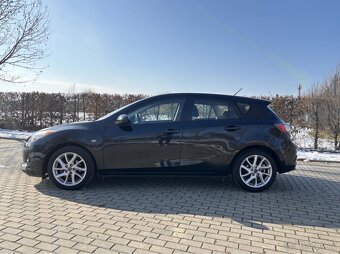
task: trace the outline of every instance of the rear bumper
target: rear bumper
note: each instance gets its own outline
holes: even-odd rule
[[[284,173],[292,171],[296,169],[297,153],[297,151],[296,147],[291,140],[287,138],[283,144],[284,144],[282,147],[282,161],[280,166],[278,170],[279,173]]]
[[[296,165],[287,165],[289,166],[285,166],[280,169],[279,173],[286,173],[292,171],[296,169]]]

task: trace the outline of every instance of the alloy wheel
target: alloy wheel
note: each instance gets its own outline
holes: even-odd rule
[[[67,152],[58,156],[54,161],[52,167],[52,172],[55,179],[61,184],[65,186],[74,186],[82,182],[86,176],[87,170],[87,166],[85,161],[79,154],[72,152]]]
[[[264,186],[269,183],[269,182],[272,177],[273,172],[271,163],[270,162],[267,158],[261,155],[258,155],[254,154],[256,155],[251,155],[245,158],[241,164],[239,169],[239,173],[242,181],[248,186],[252,188],[259,188]]]

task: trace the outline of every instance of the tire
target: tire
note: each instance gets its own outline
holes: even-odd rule
[[[233,178],[237,185],[248,191],[255,192],[263,191],[268,188],[272,185],[276,178],[277,172],[277,164],[271,155],[265,151],[258,149],[250,149],[243,152],[237,156],[233,164],[232,168]]]
[[[72,190],[79,189],[83,187],[91,182],[95,174],[95,165],[93,160],[89,153],[85,150],[79,147],[73,146],[67,146],[61,148],[54,153],[49,159],[47,172],[49,177],[54,185],[60,188],[68,190]]]

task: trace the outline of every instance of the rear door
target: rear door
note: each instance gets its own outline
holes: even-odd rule
[[[214,171],[220,170],[230,163],[232,156],[237,148],[239,142],[245,129],[243,124],[233,102],[223,97],[201,97],[197,96],[190,99],[189,105],[189,109],[187,113],[187,121],[183,122],[181,160],[181,167],[189,166],[199,174],[205,171],[213,173]]]

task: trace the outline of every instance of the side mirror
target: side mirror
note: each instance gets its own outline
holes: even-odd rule
[[[116,122],[118,125],[125,125],[129,123],[129,120],[128,115],[124,114],[122,114],[117,117]]]

